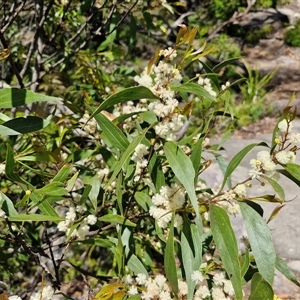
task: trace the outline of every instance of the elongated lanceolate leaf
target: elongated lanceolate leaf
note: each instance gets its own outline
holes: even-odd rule
[[[276,269],[280,272],[289,280],[295,284],[299,287],[300,287],[300,283],[297,279],[297,278],[293,272],[286,263],[285,261],[277,256],[276,259]]]
[[[274,294],[273,290],[270,284],[264,279],[260,273],[255,273],[252,278],[251,285],[251,293],[249,297],[249,300],[261,300],[259,299],[266,300],[273,300]]]
[[[105,133],[107,138],[111,144],[112,145],[124,153],[129,144],[129,142],[121,130],[112,122],[105,116],[101,114],[96,114],[98,115],[94,115],[95,120],[96,120],[100,127],[103,133]]]
[[[202,252],[202,242],[200,238],[198,233],[198,229],[196,225],[191,223],[186,217],[183,224],[183,230],[181,234],[181,245],[182,261],[184,269],[185,275],[186,280],[188,288],[188,292],[187,299],[190,300],[193,298],[195,283],[191,279],[193,271],[199,270],[201,264]]]
[[[129,145],[126,150],[123,154],[118,162],[117,161],[114,167],[114,171],[109,180],[106,186],[108,187],[116,177],[117,175],[120,171],[129,157],[131,156],[135,149],[141,142],[144,139],[145,135],[149,129],[150,128],[145,128],[144,130],[140,132],[141,133],[134,138],[134,139]]]
[[[232,283],[235,293],[236,299],[242,300],[243,296],[242,288],[241,267],[239,263],[238,246],[235,234],[233,230],[228,216],[226,212],[221,208],[215,205],[210,205],[210,217],[212,233],[216,244],[217,248],[220,252],[221,259],[227,273]]]
[[[52,97],[41,94],[39,94],[29,91],[25,89],[11,88],[3,88],[5,89],[0,89],[0,108],[10,108],[25,105],[36,102],[43,102],[62,101],[63,99],[55,97]]]
[[[288,173],[293,176],[296,180],[300,181],[300,166],[296,164],[295,164],[290,163],[286,165],[285,168]]]
[[[34,116],[27,116],[29,117],[24,117],[16,118],[6,122],[1,125],[0,126],[0,135],[16,135],[28,133],[40,130],[48,126],[51,120],[52,116],[44,120],[44,119]]]
[[[18,215],[18,214],[15,208],[13,203],[5,194],[0,191],[0,208],[5,212],[7,216],[14,216]]]
[[[170,88],[174,91],[191,93],[199,97],[203,97],[212,101],[216,101],[216,97],[211,95],[211,94],[204,89],[200,84],[194,83],[187,83],[177,86],[173,86]]]
[[[112,215],[105,215],[99,218],[99,220],[105,222],[112,223],[123,224],[121,225],[136,227],[136,224],[130,221],[124,217],[119,215],[114,215],[110,214]]]
[[[196,196],[194,183],[195,175],[195,171],[193,165],[191,161],[182,150],[182,149],[178,147],[175,143],[171,142],[167,142],[164,147],[165,154],[169,164],[175,175],[184,187],[188,194],[196,214],[199,216],[199,211],[198,204]]]
[[[136,86],[138,87],[133,87],[125,89],[109,97],[102,103],[98,107],[93,113],[91,117],[92,117],[102,111],[117,104],[122,103],[129,101],[132,101],[145,98],[148,99],[158,99],[158,97],[153,94],[149,89],[143,86]]]
[[[270,230],[268,226],[262,217],[251,207],[247,203],[239,202],[242,214],[245,224],[248,235],[249,240],[255,259],[258,269],[260,273],[269,283],[271,285],[273,284],[275,268],[276,256],[271,234]]]
[[[36,221],[40,222],[45,221],[61,221],[64,219],[58,216],[45,215],[39,214],[20,214],[14,216],[8,217],[9,221],[19,222],[23,222],[28,221],[28,222],[32,221]]]
[[[171,288],[175,295],[179,294],[178,293],[178,284],[177,271],[174,253],[174,213],[173,215],[172,220],[168,237],[164,256],[164,264],[166,275],[167,278],[171,286]]]
[[[285,201],[285,194],[284,190],[278,182],[271,178],[266,176],[262,176],[264,179],[268,181],[274,190],[278,195],[280,199],[280,200]]]
[[[148,276],[148,272],[142,263],[136,255],[132,254],[129,259],[127,263],[128,268],[136,274],[146,274],[144,275]]]
[[[225,173],[223,182],[221,186],[220,190],[222,190],[226,183],[229,177],[233,172],[239,165],[242,160],[254,147],[259,146],[269,146],[265,143],[258,143],[256,144],[251,144],[247,146],[236,154],[229,163]]]

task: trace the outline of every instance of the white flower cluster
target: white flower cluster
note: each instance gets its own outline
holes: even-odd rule
[[[231,215],[235,215],[240,213],[240,208],[238,204],[237,199],[245,197],[247,192],[246,191],[246,186],[243,184],[239,184],[233,189],[231,189],[222,193],[221,194],[221,195],[216,198],[218,206],[222,207],[223,209],[227,211],[227,213]],[[218,190],[213,192],[217,195],[220,191]]]
[[[146,158],[145,160],[145,155],[149,154],[148,147],[142,144],[139,144],[135,149],[135,150],[131,158],[131,160],[135,162],[136,163],[135,176],[135,180],[139,179],[137,175],[140,175],[143,169],[147,167],[148,162]]]
[[[4,163],[0,163],[0,175],[5,174],[5,164]]]
[[[98,125],[95,119],[93,118],[90,119],[90,115],[86,112],[83,116],[79,121],[80,123],[84,125],[82,128],[83,130],[82,135],[90,136],[94,136],[92,137],[98,139],[100,138],[99,134]]]
[[[187,283],[183,279],[178,279],[178,285],[179,291],[178,295],[174,296],[170,289],[170,287],[165,276],[159,274],[152,278],[149,277],[144,274],[138,274],[135,278],[129,275],[124,276],[123,279],[124,284],[128,286],[127,293],[129,296],[140,295],[142,300],[162,299],[160,300],[179,299],[186,299],[188,291]],[[213,286],[210,291],[206,284],[205,279],[201,271],[198,270],[193,272],[190,279],[195,283],[194,300],[203,300],[212,297],[213,300],[225,300],[233,299],[234,291],[230,280],[226,279],[224,272],[217,272],[213,277],[214,288]]]
[[[1,208],[0,211],[0,218],[5,218],[6,214]]]
[[[178,106],[178,101],[175,97],[175,92],[170,89],[170,84],[173,82],[181,82],[182,77],[178,69],[163,61],[160,61],[157,65],[153,65],[149,74],[146,67],[140,76],[135,76],[135,81],[151,90],[154,94],[160,98],[160,100],[151,102],[148,106],[148,110],[152,111],[158,118],[160,122],[154,128],[158,136],[170,141],[176,141],[176,134],[183,126],[186,118],[175,110]],[[171,60],[175,58],[177,54],[176,50],[170,48],[161,51],[160,54],[171,61]]]
[[[296,159],[296,151],[299,150],[300,144],[300,133],[295,133],[297,134],[291,132],[292,126],[291,122],[284,119],[278,124],[278,132],[275,141],[279,148],[279,149],[271,154],[267,151],[262,151],[258,152],[256,159],[250,159],[250,165],[252,168],[249,172],[250,177],[253,179],[258,178],[263,175],[265,175],[272,178],[277,179],[279,175],[276,171],[276,165],[281,164],[294,163]]]
[[[208,78],[199,77],[198,81],[198,85],[199,83],[210,95],[215,96],[218,94],[213,90],[210,79]],[[226,89],[226,86],[225,87]]]
[[[90,225],[94,225],[97,221],[97,220],[96,216],[92,215],[87,215],[89,216],[83,218],[78,227],[71,232],[71,230],[72,226],[77,219],[77,215],[76,212],[80,213],[80,214],[86,211],[86,207],[82,205],[77,205],[76,208],[72,206],[70,206],[68,211],[65,216],[65,220],[58,223],[57,227],[59,231],[65,232],[67,236],[68,235],[71,234],[71,237],[79,238],[80,239],[84,239],[89,232],[90,226]]]
[[[161,228],[166,228],[171,220],[172,218],[172,212],[182,208],[185,202],[185,193],[181,186],[175,183],[171,187],[167,186],[161,187],[160,192],[154,195],[152,199],[153,206],[150,207],[149,212],[152,217],[157,220],[158,224]],[[179,229],[183,222],[182,217],[178,214],[175,215],[174,226]]]

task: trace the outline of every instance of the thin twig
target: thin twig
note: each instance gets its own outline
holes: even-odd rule
[[[12,57],[10,56],[9,55],[8,60],[13,71],[18,81],[20,88],[24,88],[24,84],[23,83],[22,78],[14,62]],[[8,48],[9,46],[5,39],[5,38],[2,32],[0,32],[0,40],[4,48]]]
[[[11,15],[9,19],[5,25],[1,29],[1,33],[3,34],[8,28],[11,24],[16,18],[21,11],[25,5],[26,4],[26,0],[24,0],[20,5],[14,12],[13,15]]]

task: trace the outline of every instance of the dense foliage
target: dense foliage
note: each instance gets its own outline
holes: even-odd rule
[[[245,283],[251,282],[250,299],[271,299],[275,297],[272,287],[276,268],[290,280],[300,285],[283,260],[276,255],[268,223],[261,216],[259,201],[279,203],[268,220],[272,220],[285,205],[285,192],[277,181],[279,174],[285,175],[298,184],[300,167],[294,161],[300,146],[300,135],[291,131],[296,112],[291,106],[286,108],[277,125],[270,145],[263,143],[249,145],[228,162],[220,154],[221,145],[211,144],[210,139],[222,126],[225,140],[229,135],[223,123],[231,127],[235,124],[235,115],[243,110],[234,103],[237,86],[245,98],[246,107],[261,106],[265,94],[262,90],[272,75],[261,78],[249,70],[247,79],[241,78],[233,68],[239,59],[220,51],[223,36],[207,45],[203,38],[211,39],[208,30],[204,35],[201,28],[183,25],[185,9],[190,9],[186,16],[193,17],[194,1],[187,1],[185,8],[181,2],[151,1],[85,1],[4,1],[1,5],[1,25],[0,40],[4,49],[1,53],[3,81],[4,88],[0,89],[1,179],[0,204],[0,272],[4,299],[51,299],[59,295],[63,298],[76,298],[76,289],[87,290],[91,299],[243,299]],[[267,148],[250,161],[249,176],[233,183],[230,177],[247,153],[259,145]],[[249,235],[239,244],[230,221],[230,217],[241,213]],[[212,160],[217,160],[224,175],[222,182],[204,182],[203,174],[209,172]],[[273,186],[274,195],[248,196],[251,185],[255,181]],[[219,0],[211,8],[204,0],[199,7],[216,12],[224,8]],[[236,6],[228,6],[228,16],[235,10]],[[217,62],[208,56],[217,53]]]

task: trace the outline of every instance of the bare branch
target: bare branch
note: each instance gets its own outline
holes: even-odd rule
[[[3,34],[8,28],[16,18],[21,11],[25,5],[26,4],[26,0],[24,0],[14,12],[13,15],[10,16],[9,19],[5,25],[1,29],[1,33]],[[13,8],[13,5],[12,6]]]
[[[24,88],[24,84],[23,83],[22,78],[14,62],[12,57],[10,56],[9,55],[8,60],[13,71],[18,81],[20,88]],[[9,46],[5,39],[5,38],[2,32],[0,32],[0,40],[4,48],[8,48]]]

